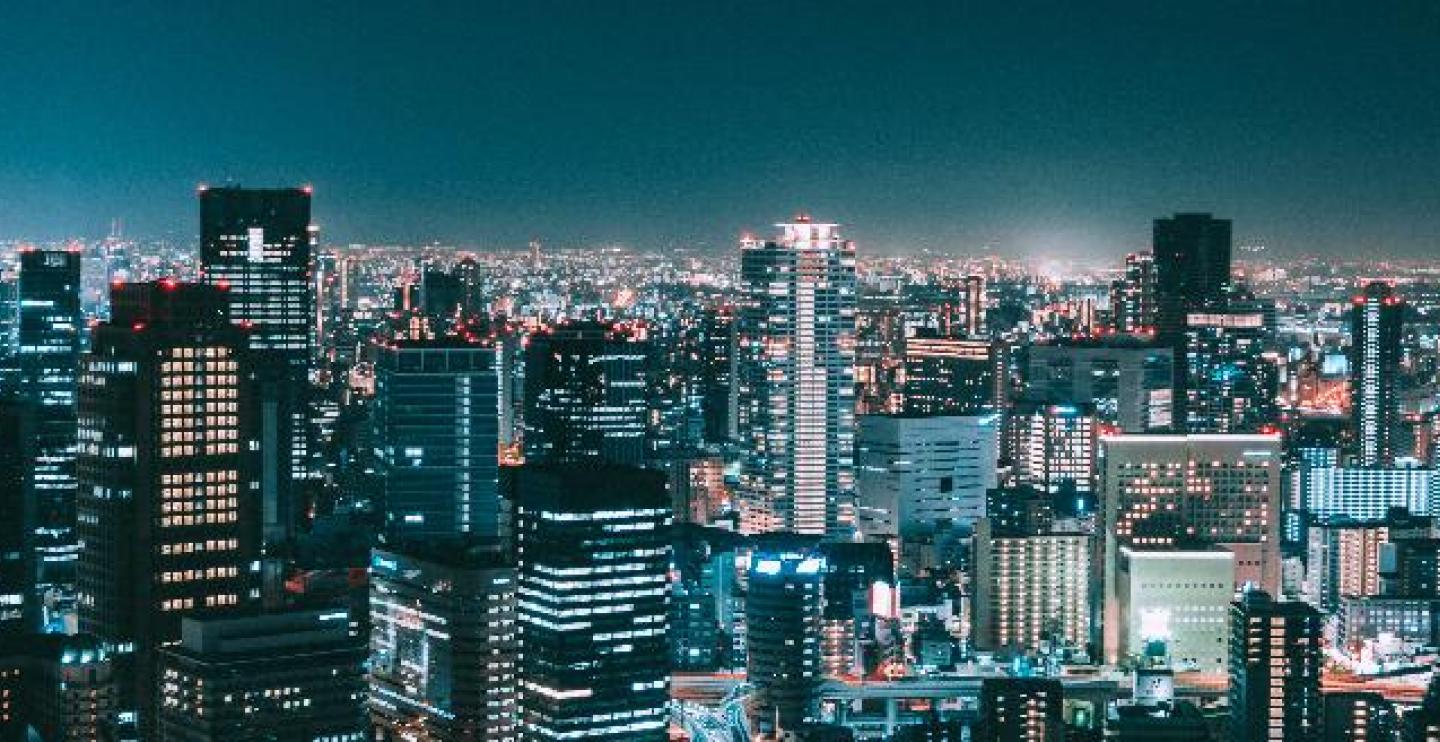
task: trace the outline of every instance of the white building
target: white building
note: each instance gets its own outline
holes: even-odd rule
[[[1121,654],[1142,655],[1147,641],[1162,640],[1167,644],[1172,664],[1176,670],[1221,675],[1227,673],[1227,660],[1230,604],[1234,596],[1234,555],[1223,549],[1184,550],[1180,549],[1144,550],[1122,546],[1118,565],[1117,596],[1119,602]]]
[[[929,533],[943,521],[971,527],[985,515],[986,491],[997,486],[999,416],[954,416],[871,415],[859,417],[857,444],[857,481],[859,528],[867,538],[890,540],[914,533]]]
[[[1414,459],[1399,460],[1394,467],[1369,468],[1326,466],[1309,468],[1302,480],[1302,496],[1310,515],[1317,517],[1342,516],[1357,520],[1382,520],[1391,507],[1403,507],[1417,515],[1440,515],[1440,478],[1434,469],[1422,466]]]

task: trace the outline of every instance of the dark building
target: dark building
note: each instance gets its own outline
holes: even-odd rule
[[[1401,730],[1401,742],[1440,742],[1440,675],[1432,674],[1423,700],[1420,706],[1404,714]]]
[[[793,545],[776,544],[759,547],[751,556],[745,607],[747,640],[748,680],[756,688],[752,708],[752,729],[776,736],[817,719],[819,699],[818,693],[823,674],[821,639],[824,603],[825,559],[816,549],[798,543]]]
[[[29,408],[30,441],[21,486],[27,543],[23,557],[27,574],[27,625],[35,631],[48,621],[41,607],[55,596],[67,595],[73,590],[77,540],[75,529],[77,484],[75,471],[76,439],[76,375],[84,328],[80,302],[81,256],[79,250],[51,251],[26,249],[19,252],[18,313],[15,356],[20,395]]]
[[[1236,304],[1190,312],[1186,315],[1184,333],[1183,390],[1184,429],[1190,433],[1255,433],[1275,423],[1277,418],[1278,371],[1274,363],[1263,355],[1274,335],[1262,308]]]
[[[903,409],[908,414],[943,415],[972,415],[994,412],[1003,408],[1008,400],[1009,375],[1008,368],[1008,349],[1003,341],[978,338],[942,337],[932,332],[920,332],[905,340],[904,362]]]
[[[1393,462],[1396,452],[1395,440],[1400,423],[1400,406],[1397,391],[1403,324],[1404,304],[1388,283],[1374,282],[1367,285],[1359,296],[1355,297],[1351,314],[1350,379],[1351,410],[1354,432],[1354,451],[1357,464],[1361,466],[1387,466]]]
[[[1324,742],[1389,742],[1395,739],[1398,728],[1396,713],[1393,705],[1377,692],[1345,692],[1324,694],[1322,707],[1323,737]]]
[[[639,466],[645,461],[648,393],[646,367],[648,348],[624,327],[592,322],[576,322],[532,335],[526,354],[523,422],[525,459],[529,462],[570,463],[596,459],[616,464]]]
[[[516,739],[518,635],[516,611],[517,569],[501,553],[487,546],[447,538],[374,549],[371,561],[369,694],[370,715],[380,740],[422,739],[443,741]]]
[[[1229,673],[1230,738],[1237,740],[1268,739],[1301,740],[1313,739],[1320,733],[1322,701],[1320,691],[1322,615],[1308,604],[1297,602],[1276,602],[1263,590],[1250,590],[1232,604]]]
[[[467,534],[499,543],[506,532],[505,509],[499,490],[499,438],[500,382],[497,353],[494,345],[452,337],[432,340],[391,340],[376,346],[375,402],[372,415],[377,474],[382,485],[386,532],[397,538]]]
[[[79,534],[82,545],[78,575],[79,627],[118,649],[125,691],[136,691],[142,726],[153,730],[154,663],[158,647],[181,639],[181,617],[247,610],[259,602],[260,508],[255,494],[259,489],[254,373],[245,332],[226,320],[224,291],[210,286],[165,281],[118,286],[112,293],[112,319],[95,327],[91,349],[82,359],[79,389]]]
[[[25,617],[26,606],[35,607],[28,549],[29,540],[27,506],[31,501],[26,496],[27,471],[33,457],[33,436],[31,432],[31,407],[16,394],[0,391],[0,440],[6,443],[0,446],[0,512],[7,515],[0,519],[0,635],[27,632],[32,624]]]
[[[1059,680],[1030,678],[987,678],[981,682],[980,701],[981,720],[975,738],[980,742],[1062,742],[1065,738],[1063,710],[1063,688]]]
[[[0,638],[0,740],[26,739],[80,741],[104,739],[104,731],[119,709],[119,688],[112,649],[92,635],[30,634]]]
[[[1153,334],[1155,330],[1156,314],[1156,282],[1154,257],[1152,253],[1131,253],[1126,256],[1123,276],[1111,284],[1112,329],[1117,333],[1128,334]]]
[[[519,617],[521,637],[521,739],[534,741],[573,738],[612,740],[665,740],[668,720],[670,650],[666,634],[672,516],[662,473],[592,461],[578,464],[528,464],[517,471],[516,544],[519,566]]]
[[[1215,219],[1210,214],[1184,213],[1167,218],[1155,219],[1153,227],[1153,257],[1155,274],[1157,340],[1173,346],[1182,342],[1186,315],[1192,311],[1216,306],[1223,303],[1231,281],[1232,224],[1230,220]]]
[[[332,740],[336,742],[358,742],[367,738],[368,726],[364,711],[364,665],[366,653],[363,640],[351,634],[348,611],[342,610],[310,610],[239,617],[183,619],[180,643],[161,649],[159,661],[159,740],[182,742],[264,742],[281,739]]]
[[[261,441],[263,524],[267,597],[275,597],[283,572],[284,560],[302,513],[301,481],[305,478],[311,444],[308,423],[308,369],[317,346],[315,315],[316,298],[312,279],[316,234],[311,224],[311,188],[253,189],[234,187],[201,188],[199,192],[201,273],[204,283],[228,289],[227,315],[236,324],[246,327],[249,347],[256,355]]]
[[[1174,361],[1172,349],[1129,337],[1118,337],[1104,340],[1066,341],[1029,347],[1026,380],[1026,396],[1053,404],[1094,403],[1096,422],[1130,433],[1170,431],[1173,424],[1173,383]]]

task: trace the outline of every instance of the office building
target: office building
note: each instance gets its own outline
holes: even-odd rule
[[[335,742],[362,742],[370,731],[364,711],[364,640],[351,634],[348,611],[340,610],[311,610],[222,618],[184,618],[180,642],[159,651],[159,740],[181,742],[259,742],[278,739],[331,740]]]
[[[1229,635],[1229,607],[1234,594],[1234,555],[1223,549],[1146,549],[1122,547],[1119,553],[1117,588],[1121,655],[1143,656],[1149,644],[1156,641],[1166,644],[1170,663],[1176,670],[1222,676],[1227,672],[1226,642]]]
[[[972,526],[985,515],[986,492],[997,485],[996,463],[998,455],[999,416],[926,416],[902,415],[860,415],[857,437],[857,483],[859,531],[867,538],[894,541],[908,535],[928,533],[945,524]]]
[[[1083,648],[1089,640],[1091,628],[1090,574],[1092,551],[1090,534],[1031,530],[996,531],[987,520],[981,520],[974,534],[974,641],[976,648],[1022,655],[1039,650],[1043,641],[1060,647]]]
[[[1374,282],[1365,286],[1360,295],[1354,298],[1350,318],[1351,345],[1349,353],[1351,414],[1354,431],[1354,451],[1356,464],[1363,467],[1385,466],[1392,462],[1396,454],[1396,437],[1400,421],[1400,406],[1397,390],[1405,304],[1388,283]]]
[[[1440,515],[1440,473],[1408,459],[1383,468],[1347,467],[1328,465],[1303,465],[1301,500],[1307,512],[1314,518],[1344,518],[1359,521],[1383,520],[1392,508],[1403,508],[1416,515]]]
[[[1234,586],[1251,585],[1279,589],[1280,437],[1273,435],[1235,435],[1123,435],[1102,437],[1099,473],[1100,520],[1096,532],[1103,533],[1104,553],[1102,565],[1105,604],[1103,634],[1106,660],[1114,662],[1120,652],[1116,569],[1122,547],[1151,548],[1218,546],[1234,554]]]
[[[1355,521],[1344,518],[1312,522],[1307,529],[1308,538],[1304,592],[1305,600],[1322,611],[1330,614],[1339,608],[1341,598],[1347,596],[1375,596],[1381,593],[1381,549],[1389,540],[1389,527],[1386,521]]]
[[[270,603],[277,601],[286,555],[302,515],[300,487],[307,474],[311,445],[308,418],[308,370],[317,346],[316,301],[312,277],[317,234],[311,223],[311,188],[251,189],[236,187],[201,187],[198,194],[200,209],[200,266],[203,283],[225,289],[230,298],[226,310],[232,322],[246,328],[249,348],[255,356],[260,420],[262,527],[266,592]]]
[[[966,334],[971,337],[983,337],[987,332],[985,311],[987,305],[986,284],[984,275],[973,274],[966,277],[964,281],[965,319]]]
[[[112,648],[92,635],[30,634],[0,638],[0,740],[103,740],[107,722],[121,709],[119,681]]]
[[[752,730],[779,738],[780,734],[817,718],[819,700],[818,691],[822,676],[821,626],[823,621],[825,560],[818,552],[801,546],[782,548],[778,545],[757,549],[750,557],[745,608],[747,637],[748,681],[756,688],[752,708]]]
[[[1092,493],[1098,432],[1093,404],[1051,404],[1029,400],[1016,403],[1008,422],[1009,426],[1006,450],[1013,462],[1013,475],[1016,484],[1031,486],[1043,492],[1073,494],[1077,498],[1087,498]]]
[[[1129,253],[1125,258],[1123,276],[1112,283],[1110,296],[1113,331],[1123,334],[1147,335],[1155,333],[1156,317],[1156,274],[1154,257],[1151,252]]]
[[[258,604],[260,583],[255,567],[260,555],[258,436],[254,370],[244,331],[226,321],[226,293],[217,287],[168,281],[121,285],[113,290],[111,319],[95,328],[90,351],[82,359],[79,384],[78,531],[82,545],[78,574],[79,628],[116,648],[124,691],[136,691],[142,728],[154,734],[155,652],[181,638],[181,617],[246,610]]]
[[[1032,678],[986,678],[981,682],[980,699],[981,721],[975,738],[981,742],[1061,742],[1066,739],[1063,686],[1059,680]]]
[[[517,740],[518,676],[517,570],[497,550],[455,539],[431,539],[375,549],[371,555],[369,690],[370,720],[381,740],[421,739],[447,741],[482,739],[500,742]]]
[[[932,331],[918,330],[915,335],[904,339],[904,358],[903,409],[906,413],[924,415],[982,415],[1003,410],[1008,403],[1010,379],[1009,364],[1009,348],[1003,340],[974,337],[942,336]]]
[[[32,407],[13,392],[0,391],[0,439],[7,442],[0,450],[0,511],[8,514],[0,523],[0,636],[26,633],[32,623],[25,616],[27,605],[33,610],[38,602],[32,593],[33,581],[30,570],[29,546],[31,542],[28,527],[26,487],[27,472],[33,457],[34,438],[31,432]]]
[[[525,461],[567,463],[594,460],[639,467],[646,460],[648,344],[624,326],[577,321],[531,335],[525,357],[523,422]]]
[[[1419,707],[1411,710],[1404,715],[1402,720],[1401,737],[1402,742],[1440,742],[1440,676],[1432,673],[1423,699]]]
[[[1094,403],[1097,423],[1129,433],[1166,432],[1173,426],[1173,380],[1174,362],[1172,349],[1128,338],[1113,338],[1099,341],[1070,341],[1036,345],[1030,348],[1026,382],[1027,396],[1054,404]]]
[[[668,718],[670,656],[667,630],[672,518],[662,473],[590,461],[582,464],[528,464],[517,471],[516,543],[519,565],[518,611],[521,636],[520,738],[526,741],[581,738],[665,741]]]
[[[1276,602],[1264,591],[1252,590],[1244,593],[1232,604],[1229,652],[1229,682],[1230,740],[1311,740],[1321,732],[1321,710],[1320,676],[1322,661],[1322,617],[1312,606],[1297,602]]]
[[[700,326],[699,351],[699,382],[704,439],[707,443],[718,444],[734,440],[738,435],[734,425],[736,417],[737,388],[734,382],[734,367],[736,356],[735,307],[723,306],[704,310]]]
[[[1221,305],[1231,284],[1231,220],[1214,219],[1210,214],[1180,213],[1168,218],[1155,219],[1153,227],[1153,258],[1155,274],[1156,322],[1157,340],[1176,347],[1182,342],[1186,316],[1192,311]]]
[[[466,534],[499,543],[508,529],[499,488],[499,447],[500,381],[496,348],[491,344],[455,337],[427,340],[392,339],[376,345],[375,381],[376,391],[372,417],[376,470],[382,489],[386,531],[398,539]]]
[[[1189,433],[1254,433],[1274,424],[1277,418],[1278,374],[1275,363],[1264,355],[1273,336],[1263,309],[1237,304],[1230,307],[1188,312],[1185,317],[1183,370],[1184,376],[1184,428]]]
[[[38,630],[50,622],[42,608],[55,594],[70,594],[74,588],[77,539],[75,529],[77,488],[76,475],[76,378],[85,327],[80,305],[81,253],[77,250],[44,250],[24,249],[19,252],[18,307],[15,354],[20,396],[29,408],[29,441],[21,485],[26,543],[22,557],[26,569],[27,629]]]
[[[740,473],[742,529],[751,533],[778,531],[845,536],[854,530],[854,393],[856,284],[854,244],[841,238],[837,225],[817,223],[802,216],[792,223],[777,225],[782,233],[773,242],[746,237],[741,244],[741,301],[737,318],[736,377],[739,398],[737,424],[744,450]]]

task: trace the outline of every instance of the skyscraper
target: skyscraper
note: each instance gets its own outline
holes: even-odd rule
[[[519,567],[519,617],[521,644],[520,739],[528,741],[588,738],[659,742],[666,739],[670,657],[667,636],[671,511],[662,473],[596,462],[576,464],[527,464],[517,471],[516,545]]]
[[[499,440],[500,386],[497,351],[491,344],[454,337],[428,340],[392,339],[377,345],[375,405],[373,415],[377,470],[383,491],[386,531],[398,539],[467,534],[498,543],[508,528],[499,489]]]
[[[598,322],[573,322],[531,335],[525,358],[524,402],[524,446],[526,462],[570,463],[593,460],[640,467],[646,459],[648,345],[628,327]]]
[[[1399,401],[1396,388],[1399,371],[1404,304],[1388,283],[1372,282],[1353,301],[1350,323],[1351,336],[1350,367],[1351,411],[1354,429],[1356,464],[1367,467],[1386,466],[1395,459],[1395,438],[1400,419]]]
[[[782,233],[774,242],[748,238],[741,242],[741,284],[744,293],[737,322],[737,383],[739,387],[739,428],[746,450],[740,473],[743,528],[749,532],[784,530],[810,534],[844,535],[853,529],[854,362],[856,291],[854,243],[841,239],[837,225],[813,222],[802,216],[792,223],[777,225]]]
[[[1201,213],[1180,213],[1168,218],[1155,219],[1153,227],[1153,255],[1155,277],[1157,340],[1172,345],[1179,343],[1183,337],[1185,318],[1188,312],[1216,306],[1223,302],[1228,288],[1231,284],[1231,222]]]
[[[382,740],[422,739],[449,742],[478,739],[512,742],[517,739],[518,645],[516,568],[497,551],[458,539],[432,539],[376,549],[371,556],[369,694],[370,719]]]
[[[818,691],[822,676],[820,643],[824,601],[823,585],[827,562],[817,550],[797,545],[790,549],[778,545],[760,547],[751,555],[746,603],[748,679],[755,686],[754,725],[758,730],[776,736],[814,720],[818,711]]]
[[[1244,593],[1232,604],[1229,652],[1229,676],[1230,740],[1307,740],[1319,735],[1321,716],[1320,676],[1322,660],[1322,616],[1308,604],[1296,602],[1276,602],[1264,591],[1252,590]]]
[[[315,289],[312,276],[317,234],[311,223],[311,188],[251,189],[236,187],[200,188],[200,270],[204,283],[229,289],[228,315],[233,323],[248,328],[248,347],[256,356],[260,402],[262,516],[267,592],[277,592],[285,554],[300,517],[300,482],[305,478],[310,447],[308,421],[308,370],[317,342]]]
[[[981,337],[986,333],[985,310],[987,301],[985,276],[979,274],[966,276],[965,281],[965,319],[966,333],[971,337]]]
[[[1071,493],[1078,498],[1088,497],[1094,490],[1093,484],[1098,434],[1093,404],[1048,404],[1041,402],[1025,401],[1016,405],[1009,422],[1007,450],[1013,458],[1015,483],[1034,487],[1050,494]]]
[[[75,530],[76,506],[76,379],[84,327],[80,303],[81,255],[78,250],[50,251],[26,249],[19,254],[17,353],[21,397],[29,407],[30,439],[22,484],[27,545],[24,556],[29,584],[28,600],[36,602],[27,613],[33,629],[46,619],[37,607],[52,590],[67,593],[73,588],[77,541]]]
[[[1156,283],[1154,254],[1147,252],[1128,254],[1125,259],[1123,276],[1112,284],[1111,295],[1112,328],[1119,334],[1150,334],[1155,331],[1156,313]]]
[[[1274,362],[1264,356],[1273,335],[1262,307],[1236,305],[1186,313],[1184,331],[1183,390],[1184,430],[1191,433],[1253,433],[1273,424],[1277,417],[1278,373]]]
[[[166,282],[121,285],[112,292],[112,318],[95,329],[91,348],[82,361],[79,389],[79,534],[82,544],[78,584],[81,631],[93,633],[113,646],[133,651],[122,688],[138,691],[142,725],[153,730],[154,656],[160,646],[180,639],[182,616],[232,612],[258,604],[260,579],[253,566],[260,555],[256,410],[253,373],[245,332],[226,320],[224,291],[210,286]]]
[[[981,649],[1006,651],[1018,654],[1037,652],[1045,640],[1063,647],[1083,647],[1091,636],[1091,534],[1032,529],[992,530],[990,519],[983,519],[977,527],[973,538],[975,586],[974,643]]]
[[[933,332],[920,331],[904,340],[904,367],[903,408],[905,412],[915,414],[972,415],[1001,411],[1008,401],[1008,348],[1002,339],[943,337]]]

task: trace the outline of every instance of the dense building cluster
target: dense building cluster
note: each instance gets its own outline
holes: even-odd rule
[[[1000,258],[866,256],[836,225],[799,217],[728,252],[529,249],[515,252],[324,244],[311,219],[311,189],[201,188],[198,248],[109,238],[94,244],[18,246],[0,256],[0,738],[112,740],[1141,740],[1440,740],[1440,685],[1430,681],[1440,642],[1440,286],[1430,265],[1234,259],[1230,221],[1198,213],[1156,219],[1152,247],[1107,268],[1054,277]]]

